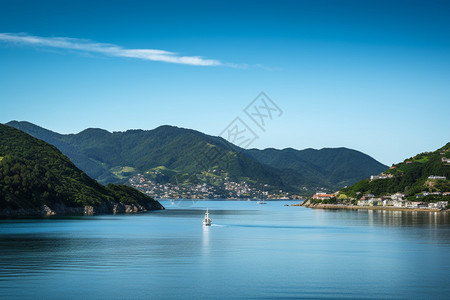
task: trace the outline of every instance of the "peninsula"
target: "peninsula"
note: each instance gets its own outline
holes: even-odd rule
[[[433,152],[424,152],[393,165],[383,172],[344,188],[332,194],[317,193],[312,197],[297,205],[312,208],[357,209],[421,211],[446,211],[450,208],[449,204],[450,198],[450,142]]]

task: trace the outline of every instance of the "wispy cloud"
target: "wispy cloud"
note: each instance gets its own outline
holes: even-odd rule
[[[79,39],[64,37],[42,37],[23,34],[5,33],[0,33],[0,42],[11,44],[27,45],[34,46],[54,48],[74,50],[89,53],[98,53],[109,56],[134,58],[144,60],[157,61],[171,63],[199,66],[233,66],[229,64],[224,64],[218,60],[210,59],[206,59],[200,56],[182,56],[177,53],[163,50],[151,49],[127,49],[117,45],[111,44],[99,43],[88,40]]]

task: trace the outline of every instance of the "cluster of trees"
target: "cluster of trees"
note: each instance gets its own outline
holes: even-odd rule
[[[319,199],[314,199],[310,200],[310,203],[313,204],[338,204],[339,202],[337,198],[335,197],[331,197],[333,198],[321,200]]]

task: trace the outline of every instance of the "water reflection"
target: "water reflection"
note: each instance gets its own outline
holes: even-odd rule
[[[371,210],[359,209],[361,210],[328,210],[314,211],[318,216],[316,223],[321,223],[343,225],[365,229],[367,226],[374,229],[387,228],[389,233],[395,233],[412,239],[416,239],[420,241],[427,241],[438,244],[450,244],[450,213],[444,212],[399,211]]]
[[[123,267],[139,269],[149,267],[143,262],[151,262],[151,265],[170,265],[179,263],[179,259],[188,260],[189,257],[195,257],[200,255],[197,251],[197,242],[191,238],[177,238],[173,237],[144,239],[128,238],[104,238],[100,239],[92,238],[69,238],[60,236],[42,235],[37,236],[19,235],[0,239],[0,279],[4,280],[24,276],[35,276],[53,272],[54,270],[77,271],[86,271],[96,269],[109,269],[113,271],[117,268]],[[207,232],[205,232],[203,241],[205,250],[209,244]]]
[[[411,211],[370,210],[365,209],[351,210],[338,209],[334,210],[330,209],[313,209],[315,217],[322,222],[326,220],[338,220],[356,225],[382,226],[415,227],[417,226],[436,227],[436,228],[450,225],[450,212],[433,212]]]
[[[206,208],[201,207],[197,209],[185,208],[187,209],[177,208],[169,208],[164,211],[160,211],[154,214],[155,216],[172,218],[178,216],[183,217],[187,217],[203,215],[204,216]],[[219,210],[209,209],[210,215],[221,216],[235,216],[256,215],[260,215],[264,213],[259,210],[241,209],[243,210],[237,209],[233,210],[227,209]]]
[[[298,207],[284,207],[282,202],[259,207],[250,202],[234,202],[198,201],[195,207],[185,208],[173,207],[163,211],[127,216],[97,216],[74,219],[66,218],[43,220],[16,220],[0,221],[0,298],[8,299],[12,296],[30,298],[37,295],[42,298],[126,298],[206,298],[210,297],[251,298],[375,298],[405,299],[414,298],[445,298],[450,291],[447,278],[450,267],[447,257],[450,250],[450,214],[394,211],[342,210],[323,210]],[[213,217],[213,226],[202,226],[202,220],[207,206]],[[420,274],[420,283],[411,279],[411,274]]]
[[[404,227],[417,226],[438,227],[444,225],[450,224],[450,213],[437,212],[403,211],[370,210],[365,211],[359,210],[357,211],[363,215],[367,214],[368,225],[373,226],[395,226]]]
[[[203,254],[208,255],[210,252],[210,234],[211,226],[207,226],[203,225],[202,244],[202,249]]]

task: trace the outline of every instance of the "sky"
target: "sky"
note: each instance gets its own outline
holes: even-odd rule
[[[249,147],[253,148],[306,148],[345,147],[362,151],[388,166],[421,152],[435,150],[450,141],[450,1],[134,1],[44,1],[0,0],[0,124],[14,120],[27,121],[60,133],[76,133],[92,127],[115,131],[134,129],[152,129],[162,125],[171,125],[198,130],[211,135],[220,135],[237,118],[258,136]],[[246,114],[246,106],[253,108],[261,91],[280,109],[259,128],[255,115]]]

